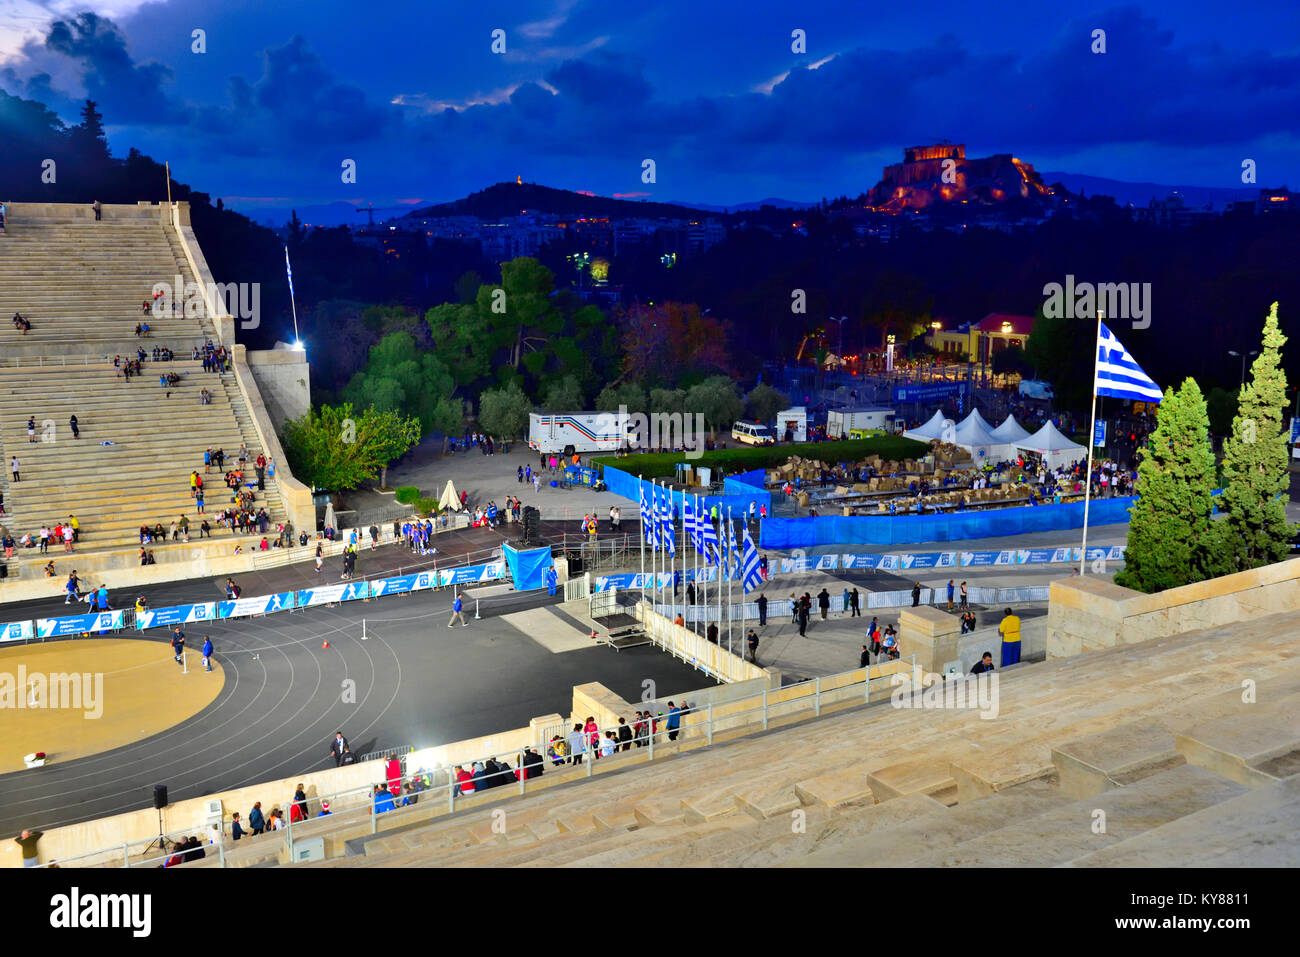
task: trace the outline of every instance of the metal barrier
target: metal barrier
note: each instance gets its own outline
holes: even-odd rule
[[[506,763],[504,771],[474,779],[473,789],[463,793],[455,772],[501,755],[501,750],[455,765],[407,768],[400,783],[429,782],[411,795],[392,795],[392,808],[377,810],[384,785],[366,785],[308,798],[308,805],[328,801],[332,807],[326,823],[320,815],[300,822],[284,821],[284,827],[266,832],[270,835],[281,833],[288,860],[294,861],[295,841],[319,835],[326,825],[336,829],[341,821],[369,821],[370,834],[378,833],[378,816],[425,799],[447,802],[447,813],[455,813],[458,802],[480,793],[477,787],[491,778],[517,784],[517,795],[527,794],[527,781],[547,770],[583,768],[571,776],[592,778],[597,760],[654,760],[657,746],[662,756],[665,742],[692,741],[713,745],[721,723],[739,736],[768,729],[774,719],[818,717],[829,707],[856,707],[872,701],[872,683],[896,683],[897,676],[915,669],[914,655],[872,668],[890,668],[890,672],[871,675],[871,669],[858,669],[801,681],[775,690],[764,689],[710,702],[700,711],[689,709],[674,716],[657,705],[654,723],[632,737],[594,749],[588,745],[592,736],[605,743],[605,731],[618,731],[618,724],[583,732],[583,750],[557,758],[545,752],[551,736],[564,736],[567,752],[568,738],[560,724],[543,729],[541,749],[516,749],[514,767]],[[121,843],[39,865],[46,868],[110,854],[122,867],[161,866],[177,854],[175,849],[149,856],[150,846],[164,839],[203,833],[211,843],[200,845],[205,853],[215,850],[221,868],[227,867],[227,855],[248,846],[226,841],[231,819],[223,817],[222,821],[162,834],[156,838]],[[541,764],[530,760],[528,766],[539,774],[523,773],[526,750],[534,751]],[[265,834],[243,838],[263,847]],[[738,705],[747,705],[717,716],[717,710]],[[132,848],[143,847],[139,860],[132,860]],[[688,715],[695,719],[684,725],[680,720]],[[219,839],[207,833],[219,827]],[[408,752],[408,763],[419,752]],[[496,791],[489,784],[482,793]],[[680,745],[667,752],[678,753]],[[668,726],[676,717],[677,727]]]

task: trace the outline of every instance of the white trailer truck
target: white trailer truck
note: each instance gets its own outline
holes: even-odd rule
[[[629,417],[621,423],[618,412],[574,412],[570,413],[530,413],[528,446],[535,451],[545,453],[562,453],[570,449],[574,452],[612,452],[631,446],[628,436],[634,428]]]

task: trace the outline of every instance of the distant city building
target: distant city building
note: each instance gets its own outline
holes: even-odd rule
[[[987,363],[1000,351],[1013,346],[1023,349],[1033,328],[1035,317],[1010,314],[990,313],[977,323],[969,323],[953,329],[944,328],[944,323],[939,319],[940,327],[931,331],[924,340],[927,345],[939,352],[963,361]]]

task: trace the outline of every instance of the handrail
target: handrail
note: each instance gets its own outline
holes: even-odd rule
[[[774,691],[767,688],[708,703],[701,709],[691,709],[686,713],[697,720],[670,730],[663,720],[667,713],[661,712],[653,718],[659,726],[654,732],[634,737],[631,741],[619,740],[611,754],[593,758],[593,750],[588,744],[576,761],[571,754],[558,763],[544,752],[549,741],[532,746],[542,760],[542,771],[549,766],[553,773],[582,765],[586,771],[573,777],[593,777],[596,760],[615,758],[622,754],[644,754],[649,761],[654,762],[656,742],[662,736],[670,736],[674,731],[685,740],[704,739],[707,744],[714,744],[716,725],[752,715],[761,715],[761,721],[747,721],[729,730],[768,728],[772,717],[784,718],[801,711],[811,711],[813,716],[820,716],[825,708],[823,698],[833,694],[839,697],[830,704],[837,705],[855,701],[860,693],[862,705],[871,702],[871,683],[890,680],[907,670],[901,667],[887,674],[871,675],[871,668],[860,668],[797,682],[778,690],[784,693],[797,688],[800,692],[777,702],[770,701]],[[432,768],[417,768],[403,776],[399,783],[428,778],[431,783],[416,792],[416,801],[423,798],[447,801],[447,813],[457,811],[457,799],[471,796],[462,792],[453,772],[458,768],[469,768],[485,759],[514,751],[516,763],[497,773],[517,782],[519,796],[527,793],[529,776],[515,773],[523,766],[524,748],[498,749],[481,757]],[[374,797],[376,785],[367,784],[308,798],[308,804],[330,801],[332,812],[328,816],[336,821],[364,814],[369,819],[372,835],[378,832],[378,815],[388,810],[376,812]],[[131,861],[131,847],[151,844],[157,841],[157,837],[130,841],[43,863],[39,866],[63,865],[99,855],[121,853],[122,867],[136,867],[162,863],[174,855],[175,851],[164,851],[162,855]],[[230,820],[223,815],[220,825],[221,839],[202,846],[206,852],[215,848],[222,868],[227,867],[226,854],[236,849],[225,842]],[[295,827],[300,835],[306,825],[322,821],[319,816],[298,822],[286,821],[283,839],[289,860],[293,859]],[[210,831],[216,821],[207,824],[166,832],[160,836],[166,838]],[[758,705],[715,717],[715,709],[756,698]],[[340,806],[340,801],[364,793],[372,794],[369,800],[353,806]],[[825,684],[863,671],[863,677],[826,689]],[[593,732],[603,741],[605,731],[618,729],[617,725],[584,732],[584,743]],[[394,811],[406,805],[400,792],[394,798]],[[909,663],[913,672],[917,664],[913,655],[896,660]],[[474,796],[496,790],[490,787],[472,792]],[[292,796],[283,801],[286,807],[293,805]],[[635,746],[631,751],[622,751],[626,743]],[[771,713],[776,709],[783,709],[779,716]],[[861,688],[860,692],[848,694],[854,688]],[[279,801],[266,802],[274,808]]]

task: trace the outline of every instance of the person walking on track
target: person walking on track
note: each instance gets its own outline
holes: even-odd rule
[[[463,614],[463,604],[461,595],[458,591],[455,595],[453,605],[453,612],[447,626],[452,628],[457,618],[461,621],[462,626],[468,626]]]

